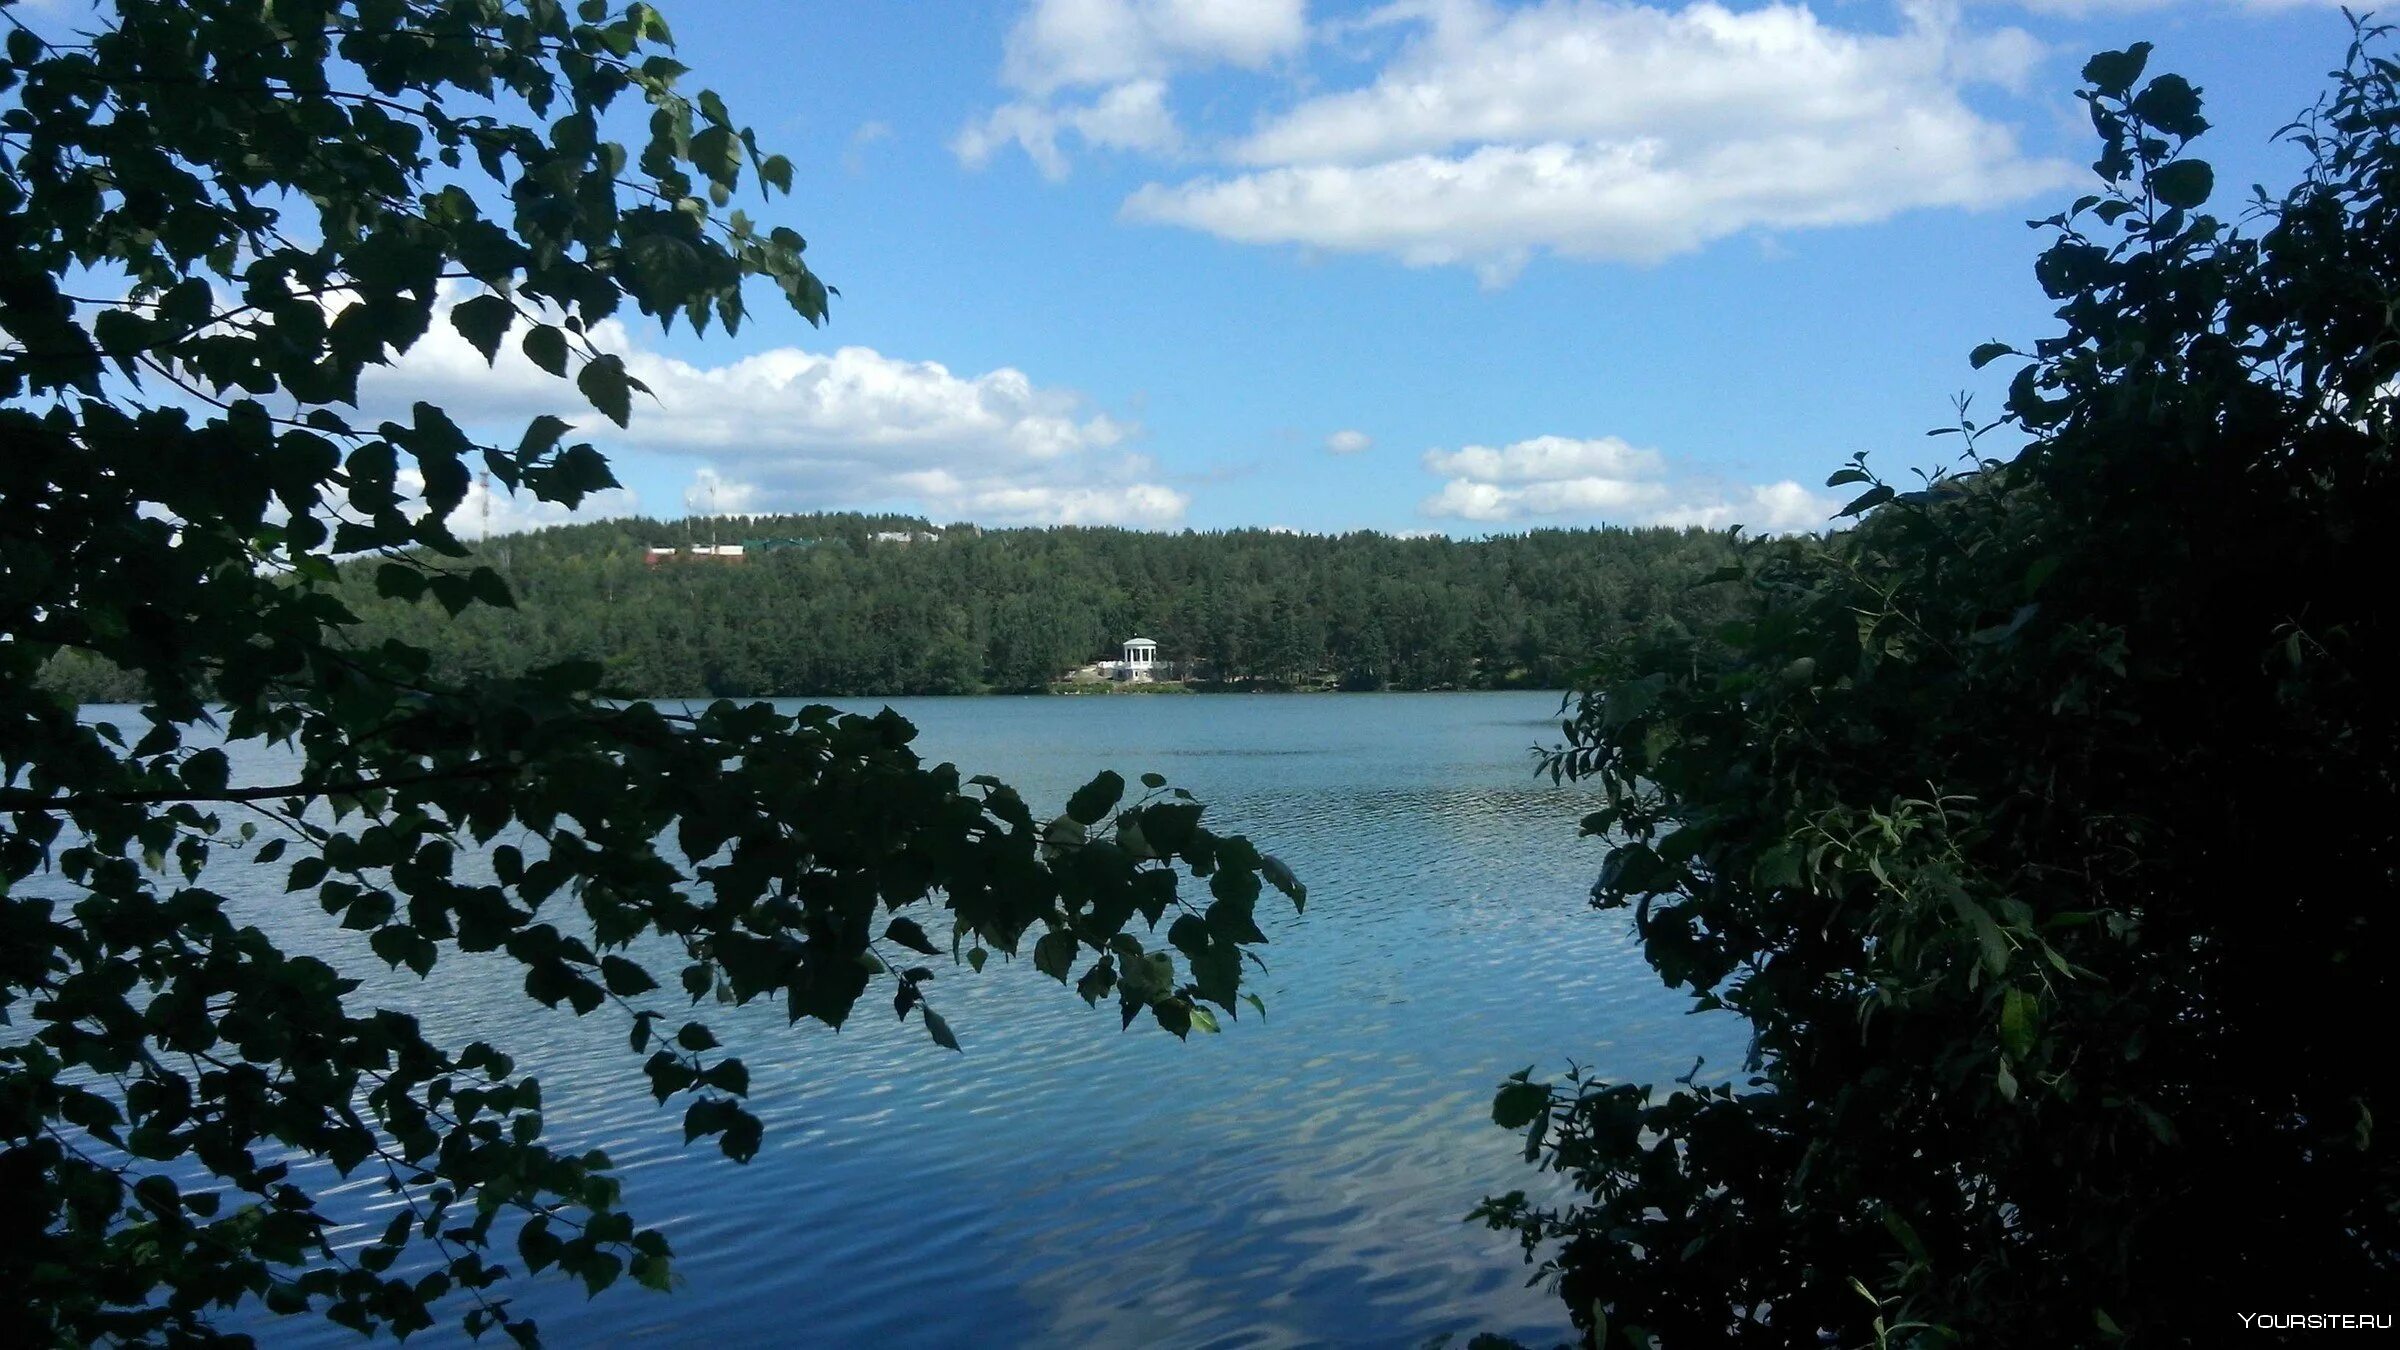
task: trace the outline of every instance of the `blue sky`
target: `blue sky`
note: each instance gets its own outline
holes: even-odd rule
[[[2286,182],[2297,159],[2270,134],[2314,98],[2347,42],[2347,22],[2331,5],[2210,0],[2149,3],[1704,5],[1446,0],[1378,6],[1280,0],[1096,0],[791,7],[671,0],[680,57],[797,167],[795,193],[765,211],[809,237],[811,263],[842,293],[822,330],[771,307],[735,336],[614,334],[661,394],[609,448],[630,491],[603,504],[613,511],[900,509],[952,521],[1481,533],[1556,525],[1673,522],[1809,528],[1831,508],[1823,477],[1855,450],[1892,469],[1933,461],[1954,393],[1998,388],[1965,364],[1976,342],[2038,337],[2052,326],[2029,269],[2041,237],[2024,226],[2085,190],[2091,153],[2075,75],[2091,51],[2153,40],[2153,66],[2199,83],[2216,129],[2201,143],[2225,190]],[[525,410],[519,373],[476,371],[432,342],[388,376],[387,393],[435,391],[497,417]],[[502,504],[504,524],[542,518]]]

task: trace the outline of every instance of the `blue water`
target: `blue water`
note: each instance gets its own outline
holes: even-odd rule
[[[447,958],[429,982],[380,974],[356,997],[417,1012],[437,1040],[494,1039],[544,1077],[546,1138],[566,1148],[604,1147],[623,1167],[629,1209],[672,1239],[683,1284],[664,1296],[625,1284],[594,1299],[557,1277],[515,1281],[514,1309],[538,1317],[550,1345],[1190,1346],[1414,1345],[1443,1332],[1497,1331],[1540,1345],[1569,1336],[1555,1296],[1532,1288],[1514,1242],[1461,1219],[1482,1194],[1542,1185],[1487,1114],[1493,1084],[1526,1064],[1554,1071],[1571,1058],[1612,1076],[1664,1082],[1706,1054],[1712,1074],[1741,1051],[1731,1022],[1690,1018],[1641,962],[1624,916],[1595,914],[1584,901],[1601,849],[1575,835],[1590,794],[1533,777],[1530,748],[1556,740],[1555,694],[903,699],[926,756],[1006,778],[1036,804],[1055,803],[1101,768],[1161,772],[1206,800],[1216,829],[1245,832],[1291,864],[1312,889],[1305,917],[1261,904],[1271,970],[1255,982],[1270,1008],[1180,1044],[1144,1020],[1128,1032],[1022,962],[943,972],[931,993],[966,1047],[945,1053],[870,996],[847,1029],[787,1028],[776,1007],[704,1009],[708,1022],[749,1064],[767,1145],[748,1167],[680,1143],[680,1105],[655,1107],[616,1014],[579,1019],[527,1003],[507,965]],[[333,931],[268,868],[254,880],[210,876],[289,943],[358,966],[374,964],[356,935]],[[268,1345],[355,1345],[354,1335],[318,1321],[237,1318]],[[362,1216],[351,1241],[382,1229],[380,1183],[362,1174],[335,1203]],[[415,1344],[461,1342],[453,1319]]]

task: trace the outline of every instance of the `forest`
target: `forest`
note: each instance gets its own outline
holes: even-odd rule
[[[1725,602],[1693,585],[1732,557],[1724,535],[1672,529],[1551,530],[1466,541],[1357,532],[1334,537],[1255,530],[1166,533],[1075,527],[987,530],[902,517],[842,514],[677,520],[617,519],[495,537],[446,567],[463,574],[486,565],[506,580],[515,608],[476,605],[453,615],[431,596],[403,600],[378,592],[378,559],[347,564],[337,595],[364,621],[352,640],[372,646],[391,638],[428,651],[443,678],[505,675],[576,657],[602,659],[609,688],[636,695],[762,697],[1042,691],[1072,668],[1114,655],[1125,637],[1150,636],[1203,687],[1384,689],[1559,688],[1611,640],[1661,622],[1705,629]],[[53,668],[52,680],[92,702],[139,696],[132,683],[85,661]],[[744,544],[740,563],[704,560],[689,549]],[[677,548],[672,561],[650,563],[651,547]]]

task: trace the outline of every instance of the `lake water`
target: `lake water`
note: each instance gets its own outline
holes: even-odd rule
[[[1215,829],[1244,832],[1291,864],[1312,889],[1305,917],[1261,901],[1270,971],[1254,980],[1270,1009],[1179,1044],[1146,1020],[1121,1033],[1111,1004],[1095,1011],[1023,962],[943,971],[932,992],[966,1049],[944,1053],[870,995],[846,1029],[787,1028],[777,1007],[707,1009],[709,1023],[749,1064],[766,1146],[748,1167],[679,1144],[681,1104],[655,1107],[613,1013],[579,1020],[526,1002],[508,966],[446,959],[431,982],[377,976],[358,997],[409,1006],[437,1040],[494,1039],[544,1078],[547,1138],[568,1148],[603,1147],[621,1164],[634,1217],[669,1233],[685,1284],[665,1296],[624,1284],[595,1299],[555,1276],[517,1281],[510,1292],[554,1346],[1405,1346],[1448,1332],[1498,1331],[1543,1346],[1570,1334],[1555,1295],[1531,1288],[1512,1239],[1461,1220],[1482,1194],[1539,1186],[1515,1136],[1489,1124],[1490,1091],[1510,1071],[1579,1062],[1613,1076],[1663,1083],[1707,1055],[1709,1081],[1741,1053],[1735,1025],[1693,1016],[1642,964],[1626,918],[1587,907],[1601,847],[1575,835],[1591,794],[1533,777],[1531,748],[1557,739],[1554,693],[899,700],[927,756],[1011,781],[1042,811],[1102,768],[1161,772],[1207,801]],[[301,949],[355,941],[291,910],[272,867],[253,884],[211,874]],[[345,1345],[357,1338],[318,1321],[247,1322],[266,1345]],[[371,1217],[385,1201],[363,1171],[343,1203]],[[412,1343],[458,1340],[454,1322]]]

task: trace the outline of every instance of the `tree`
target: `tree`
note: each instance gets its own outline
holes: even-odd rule
[[[1855,462],[1829,481],[1860,486],[1855,528],[1827,539],[1754,543],[1725,580],[1747,612],[1717,636],[1627,646],[1583,699],[1555,768],[1607,794],[1584,828],[1617,841],[1592,895],[1601,908],[1627,909],[1661,978],[1747,1020],[1756,1039],[1744,1080],[1668,1091],[1574,1075],[1556,1089],[1521,1075],[1502,1088],[1494,1114],[1580,1194],[1560,1208],[1506,1195],[1481,1211],[1546,1258],[1580,1327],[1605,1346],[2226,1344],[2244,1328],[2236,1313],[2382,1312],[2400,1283],[2400,1178],[2389,1136],[2400,1090],[2352,1047],[2388,1021],[2394,978],[2400,712],[2389,695],[2395,632],[2379,533],[2395,506],[2395,294],[2400,294],[2400,77],[2383,28],[2362,28],[2328,98],[2284,133],[2310,163],[2289,193],[2258,196],[2249,230],[2207,212],[2213,172],[2185,149],[2206,127],[2197,90],[2173,74],[2142,81],[2148,46],[2097,55],[2084,70],[2102,188],[2051,219],[2036,271],[2063,327],[2021,355],[1995,342],[1973,361],[2021,360],[1999,428],[1959,420],[1970,445],[1998,428],[2025,438],[2006,463],[1970,447],[1963,467],[1903,492]]]
[[[599,665],[566,660],[506,677],[442,679],[408,642],[357,640],[336,560],[378,556],[376,588],[457,615],[513,602],[498,573],[472,565],[447,524],[479,466],[507,488],[571,506],[612,479],[562,418],[538,417],[512,446],[482,446],[436,406],[368,426],[353,409],[360,375],[446,320],[490,358],[508,341],[620,425],[645,391],[588,333],[625,303],[665,325],[737,327],[753,280],[814,321],[827,303],[796,234],[729,208],[745,181],[788,192],[792,165],[760,150],[713,93],[684,94],[656,11],[544,0],[115,0],[88,34],[46,30],[0,0],[0,400],[0,1006],[13,1028],[0,1048],[0,1320],[12,1345],[211,1339],[210,1312],[246,1300],[403,1334],[462,1304],[465,1329],[535,1337],[496,1293],[507,1251],[585,1282],[668,1283],[669,1245],[620,1210],[608,1159],[541,1141],[541,1089],[497,1044],[433,1045],[405,1012],[351,1005],[356,979],[232,919],[210,882],[228,868],[265,867],[356,935],[357,957],[432,976],[454,952],[504,952],[537,1004],[622,1018],[658,1098],[737,1161],[760,1147],[745,1068],[672,1003],[777,999],[791,1018],[840,1024],[873,989],[945,1047],[959,1042],[927,997],[935,960],[1029,950],[1038,969],[1180,1035],[1235,1008],[1262,878],[1299,902],[1300,884],[1154,777],[1132,800],[1114,773],[1093,781],[1047,823],[1005,785],[919,761],[905,720],[718,704],[695,716],[598,698]],[[376,1242],[337,1256],[318,1184],[364,1170],[410,1202]],[[142,725],[90,723],[34,679],[60,656],[139,682]],[[291,766],[281,780],[236,781],[232,751]],[[1165,947],[1138,936],[1174,916]]]

